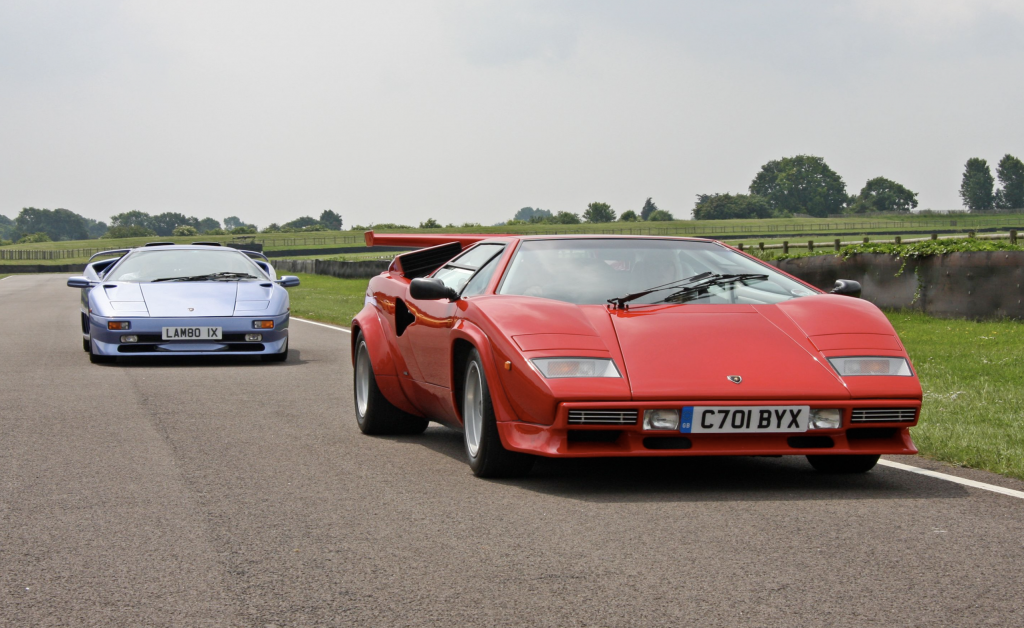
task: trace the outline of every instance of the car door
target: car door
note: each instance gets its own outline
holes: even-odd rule
[[[406,331],[407,341],[424,382],[451,389],[451,368],[450,333],[456,319],[457,303],[441,300],[415,300],[410,298],[407,307],[416,320]],[[487,280],[476,277],[481,271],[493,273],[505,244],[479,244],[455,258],[432,275],[461,294],[465,291],[481,291],[486,288]]]

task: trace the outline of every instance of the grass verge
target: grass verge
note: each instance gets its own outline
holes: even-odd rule
[[[1012,321],[979,322],[930,318],[920,312],[886,312],[912,357],[924,390],[923,410],[919,426],[912,430],[914,440],[923,455],[957,465],[983,469],[1024,480],[1024,387],[1024,324]]]
[[[912,430],[914,439],[923,455],[957,465],[983,469],[1024,480],[1024,356],[1024,324],[1012,321],[982,322],[936,319],[917,312],[889,311],[887,315],[907,348],[924,388],[924,403],[920,424]],[[362,307],[368,279],[348,279],[302,274],[300,287],[290,289],[292,313],[298,317],[346,326]]]

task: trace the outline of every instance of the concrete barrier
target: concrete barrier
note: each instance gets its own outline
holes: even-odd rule
[[[957,253],[929,257],[900,259],[888,254],[855,254],[846,259],[833,255],[796,258],[769,263],[821,289],[830,290],[837,279],[851,279],[862,283],[863,297],[881,307],[914,309],[940,318],[1003,318],[1024,319],[1024,251],[996,251]]]
[[[301,273],[325,275],[341,278],[369,278],[386,271],[390,264],[390,260],[376,260],[345,262],[341,261],[307,260],[274,260],[272,263],[279,276],[286,273]]]
[[[27,274],[50,273],[74,273],[81,274],[84,270],[84,264],[12,264],[10,265],[0,265],[0,274]]]

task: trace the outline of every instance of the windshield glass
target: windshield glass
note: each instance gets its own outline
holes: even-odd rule
[[[104,278],[105,281],[149,282],[161,279],[210,275],[217,273],[230,273],[247,274],[264,281],[267,279],[261,269],[244,254],[231,250],[176,249],[167,250],[136,251],[129,255]],[[228,277],[236,281],[238,277]]]
[[[630,305],[679,301],[673,295],[689,284],[683,280],[705,273],[724,275],[754,274],[768,277],[737,281],[723,281],[704,286],[695,294],[685,294],[685,302],[702,304],[715,303],[739,303],[756,304],[775,303],[815,293],[798,282],[716,243],[636,238],[632,239],[565,239],[527,241],[522,243],[513,260],[498,293],[542,297],[579,304],[606,304],[609,300],[679,281],[680,288],[657,291],[631,300]]]

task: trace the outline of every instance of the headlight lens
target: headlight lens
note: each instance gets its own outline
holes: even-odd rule
[[[673,409],[650,409],[644,411],[644,415],[643,430],[679,430],[679,410]]]
[[[108,330],[115,330],[126,331],[131,329],[131,323],[128,321],[108,321]]]
[[[837,429],[841,427],[842,421],[842,411],[839,409],[810,409],[810,425],[811,429]]]
[[[842,357],[838,358],[827,358],[839,374],[844,377],[849,376],[913,376],[909,366],[905,358],[879,357]]]
[[[612,359],[588,358],[535,358],[530,361],[547,379],[564,378],[617,378],[621,377]]]

